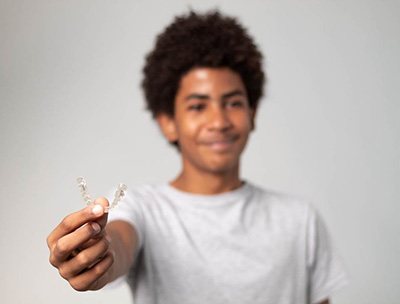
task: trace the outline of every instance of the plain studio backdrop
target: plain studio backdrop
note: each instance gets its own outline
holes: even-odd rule
[[[92,196],[106,195],[121,181],[132,187],[143,183],[168,181],[177,174],[180,166],[179,155],[166,142],[145,108],[140,83],[144,57],[153,45],[156,34],[178,14],[186,12],[191,8],[203,11],[214,8],[239,17],[254,37],[265,55],[265,67],[269,81],[257,118],[256,127],[243,158],[242,171],[244,178],[264,187],[306,197],[319,209],[345,262],[351,278],[351,284],[333,297],[333,303],[399,304],[400,262],[399,222],[400,178],[399,97],[400,1],[99,1],[0,1],[0,126],[1,130],[0,187],[1,201],[0,224],[0,303],[131,303],[129,288],[124,285],[116,289],[82,293],[74,291],[48,262],[47,235],[64,216],[84,206],[76,184],[76,176],[85,176]]]

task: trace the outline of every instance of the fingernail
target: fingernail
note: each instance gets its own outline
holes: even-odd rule
[[[94,221],[91,225],[95,233],[96,234],[100,232],[101,228],[99,224],[95,222]]]
[[[92,213],[95,215],[99,215],[103,213],[103,207],[100,205],[96,204],[92,209]]]

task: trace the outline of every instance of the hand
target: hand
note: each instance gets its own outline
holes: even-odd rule
[[[71,286],[77,291],[96,290],[105,286],[109,281],[111,267],[114,261],[114,254],[110,246],[110,241],[106,233],[105,228],[107,221],[107,213],[104,213],[104,208],[108,206],[109,202],[104,198],[99,198],[91,205],[79,211],[66,216],[61,222],[50,234],[47,239],[47,243],[50,251],[50,256],[49,260],[52,265],[57,268],[61,276],[68,281]]]

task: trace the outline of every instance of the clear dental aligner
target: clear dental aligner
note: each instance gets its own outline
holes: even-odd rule
[[[115,190],[114,198],[112,202],[109,206],[105,208],[104,212],[107,213],[112,209],[117,206],[118,202],[124,198],[126,194],[127,188],[128,187],[124,184],[120,183],[118,186],[116,192]],[[78,177],[77,180],[78,186],[80,190],[83,199],[87,205],[95,204],[94,203],[94,201],[87,192],[87,185],[86,180],[82,177]]]

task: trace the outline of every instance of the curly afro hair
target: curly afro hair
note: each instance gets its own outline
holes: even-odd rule
[[[181,78],[190,70],[196,67],[228,67],[239,74],[246,88],[251,108],[256,109],[259,101],[263,93],[264,75],[262,68],[262,55],[256,46],[253,40],[235,18],[221,15],[217,10],[203,14],[191,12],[186,15],[177,16],[173,22],[157,37],[154,49],[147,55],[145,65],[143,69],[144,77],[142,84],[147,104],[147,109],[151,111],[154,118],[163,113],[173,117],[174,113],[174,102],[179,86]]]

